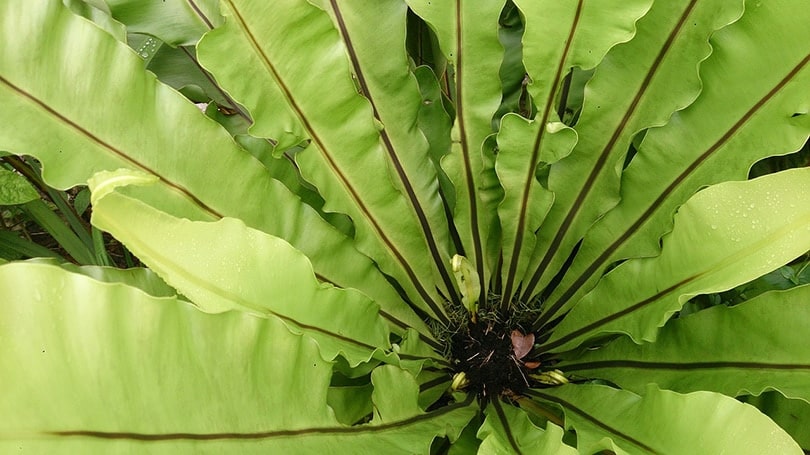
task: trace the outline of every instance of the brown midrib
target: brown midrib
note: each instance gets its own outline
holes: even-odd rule
[[[430,223],[411,183],[396,152],[387,130],[384,126],[380,132],[386,151],[403,186],[407,197],[416,214],[432,257],[447,290],[455,303],[460,304],[460,300],[447,270],[447,265],[443,259],[436,243]],[[336,0],[330,0],[334,12],[348,51],[352,65],[363,95],[371,105],[375,119],[382,122],[376,103],[369,88],[350,35],[346,26],[345,21]]]
[[[611,433],[618,435],[622,438],[636,445],[644,450],[648,453],[657,453],[655,450],[638,440],[624,433],[619,430],[608,425],[580,408],[561,398],[546,393],[539,389],[535,389],[527,392],[528,395],[558,404],[567,410],[569,410],[579,415],[595,425]]]
[[[610,153],[635,112],[637,107],[664,59],[698,0],[692,0],[682,15],[659,52],[641,84],[639,89],[633,99],[610,139],[600,154],[577,197],[565,217],[526,288],[523,297],[524,301],[528,301],[531,297],[537,284],[569,230],[574,219],[582,207],[584,201],[593,187],[598,176],[602,171]],[[550,319],[559,308],[549,308],[544,311],[535,324],[535,328],[541,326]]]
[[[661,204],[681,183],[718,150],[736,133],[742,128],[744,124],[785,86],[810,61],[810,54],[808,54],[770,91],[763,97],[720,138],[681,173],[675,179],[645,210],[640,217],[609,246],[597,258],[571,285],[550,308],[557,310],[565,304],[588,279],[591,275],[597,271],[611,256],[622,245],[648,220]]]
[[[464,165],[465,181],[470,209],[470,225],[475,257],[475,266],[479,277],[482,293],[487,287],[485,282],[483,249],[479,225],[479,216],[478,212],[476,184],[472,173],[470,153],[467,137],[465,116],[463,104],[463,92],[464,78],[462,42],[463,34],[463,27],[462,0],[456,0],[455,4],[456,24],[457,28],[456,37],[456,95],[457,119],[459,127],[460,145]]]
[[[530,163],[524,184],[518,221],[517,233],[507,276],[507,281],[503,293],[504,298],[507,302],[511,299],[512,289],[514,285],[515,276],[522,246],[523,234],[527,220],[528,202],[532,187],[532,183],[535,177],[535,171],[538,164],[541,145],[545,136],[546,124],[553,108],[553,101],[556,94],[556,89],[559,85],[572,42],[577,29],[581,14],[583,0],[579,0],[573,21],[557,68],[542,117],[533,147]],[[504,310],[506,305],[502,303]]]
[[[739,361],[716,361],[694,362],[674,362],[654,361],[632,360],[606,360],[602,361],[595,361],[576,363],[564,366],[566,372],[608,368],[636,368],[641,369],[684,370],[727,369],[751,369],[774,370],[806,370],[810,371],[810,364],[797,364]]]
[[[417,292],[439,321],[446,324],[449,322],[442,310],[422,285],[413,269],[393,242],[389,239],[360,196],[329,154],[322,140],[313,127],[292,95],[290,90],[278,73],[275,67],[259,45],[257,40],[247,25],[241,13],[233,4],[231,0],[227,0],[234,15],[239,22],[251,45],[269,70],[292,109],[296,112],[297,116],[309,133],[311,138],[337,178],[342,182],[343,186],[351,196],[352,200],[364,215],[376,232],[378,237],[394,256],[408,276]]]
[[[438,410],[428,413],[420,414],[407,419],[375,425],[339,426],[334,427],[306,428],[295,430],[282,430],[258,432],[201,433],[148,433],[126,432],[111,432],[87,430],[73,430],[51,431],[41,432],[45,435],[61,437],[86,437],[111,440],[161,441],[174,440],[194,440],[198,441],[213,440],[254,440],[293,436],[339,434],[351,434],[374,433],[407,426],[428,420],[434,419],[440,416],[468,406],[472,403],[474,395],[470,394],[466,400],[442,407]]]
[[[224,216],[200,200],[198,197],[181,185],[170,180],[163,175],[146,165],[134,159],[122,151],[111,144],[105,141],[77,123],[64,116],[41,100],[1,76],[0,81],[12,90],[35,104],[67,125],[99,146],[107,150],[121,160],[127,163],[131,166],[144,172],[155,176],[164,184],[177,191],[190,200],[208,214],[216,218],[221,218]]]

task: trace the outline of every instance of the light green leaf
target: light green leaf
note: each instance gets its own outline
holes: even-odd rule
[[[802,400],[796,400],[788,399],[776,392],[769,392],[757,397],[746,397],[745,402],[755,406],[772,419],[781,427],[791,435],[802,447],[806,454],[810,449],[810,428],[806,423],[810,417],[810,403]]]
[[[697,67],[712,52],[707,40],[713,32],[738,19],[743,11],[743,0],[673,0],[655,2],[652,8],[636,25],[636,35],[631,41],[615,46],[606,56],[587,85],[583,108],[575,128],[580,139],[572,153],[552,166],[548,178],[548,188],[555,193],[555,202],[538,234],[538,246],[533,254],[523,293],[524,302],[544,288],[559,271],[573,249],[593,223],[619,201],[620,175],[627,151],[634,137],[642,129],[665,124],[674,111],[684,108],[696,99],[702,88]],[[540,325],[555,317],[561,306],[554,304],[546,306]]]
[[[542,223],[554,200],[552,193],[542,187],[535,177],[538,166],[550,164],[569,154],[578,140],[576,133],[562,123],[557,111],[563,80],[573,67],[592,68],[599,62],[610,47],[630,39],[635,34],[635,22],[650,9],[651,0],[585,2],[531,1],[516,1],[525,19],[525,30],[523,38],[523,59],[530,82],[528,88],[537,111],[533,122],[522,121],[518,115],[510,115],[502,119],[496,167],[499,177],[504,186],[505,197],[498,208],[503,234],[504,284],[504,298],[507,304],[526,271],[527,264],[535,245],[535,233]]]
[[[482,441],[478,453],[482,455],[515,453],[520,454],[577,455],[577,450],[563,443],[562,439],[564,432],[562,428],[550,422],[546,423],[545,430],[532,423],[525,411],[514,406],[494,403],[486,409],[487,418],[479,429],[478,436]]]
[[[788,434],[755,408],[723,395],[710,392],[696,392],[684,395],[650,386],[641,395],[600,385],[579,384],[532,391],[531,396],[556,404],[565,412],[567,428],[573,428],[577,434],[577,448],[583,453],[593,453],[594,447],[603,447],[601,440],[608,438],[620,448],[631,454],[665,453],[686,455],[727,453],[756,455],[768,453],[789,454],[802,454],[801,450]]]
[[[349,446],[355,454],[377,454],[393,448],[408,453],[424,452],[434,437],[460,432],[476,408],[460,402],[428,414],[417,411],[412,378],[403,371],[386,367],[371,373],[376,395],[389,397],[375,405],[383,411],[371,424],[350,427],[339,424],[326,401],[333,362],[322,359],[318,344],[308,337],[292,335],[281,321],[232,312],[211,315],[171,298],[157,298],[125,285],[104,283],[45,264],[17,263],[0,266],[0,289],[7,298],[0,308],[0,346],[0,386],[13,392],[0,395],[0,452],[65,454],[86,453],[303,453],[332,452]]]
[[[317,340],[329,359],[342,353],[353,366],[370,359],[376,349],[390,349],[387,328],[378,314],[379,306],[357,291],[341,289],[318,283],[308,258],[284,241],[248,227],[236,219],[224,218],[216,222],[197,222],[173,217],[132,198],[116,192],[115,186],[146,178],[130,173],[120,173],[111,175],[103,173],[91,179],[90,186],[93,196],[93,224],[117,237],[148,266],[198,306],[207,311],[216,312],[238,309],[257,315],[276,317],[290,325],[292,330],[305,332]]]
[[[523,43],[524,64],[531,79],[528,88],[540,111],[544,111],[549,104],[549,114],[543,114],[547,119],[556,118],[553,92],[557,91],[563,78],[572,67],[590,69],[596,66],[610,49],[617,44],[629,41],[636,33],[636,22],[648,12],[653,2],[648,0],[588,2],[584,1],[560,3],[547,0],[534,1],[518,0],[514,2],[521,11],[526,22]]]
[[[197,56],[205,68],[214,74],[217,83],[250,110],[250,114],[256,121],[251,126],[249,131],[253,136],[272,139],[280,152],[300,144],[306,140],[308,134],[293,108],[286,100],[283,89],[276,84],[271,70],[265,67],[261,59],[264,53],[254,46],[264,45],[268,40],[256,41],[259,37],[243,36],[247,29],[239,20],[243,15],[232,15],[233,3],[223,3],[227,19],[222,25],[211,32],[197,45]],[[246,19],[252,21],[268,20],[267,14],[270,10],[261,13],[252,11],[246,14]],[[298,5],[314,15],[319,11],[313,5]],[[328,24],[328,16],[322,15],[319,25]],[[256,89],[260,86],[251,81],[262,81],[261,90]],[[283,18],[283,14],[274,14],[275,18]],[[294,38],[295,34],[287,33],[288,38]],[[300,53],[299,58],[305,58],[305,53]],[[263,29],[262,34],[272,33]],[[238,60],[227,58],[237,56]]]
[[[355,228],[355,244],[359,250],[375,259],[380,269],[397,279],[415,303],[440,320],[445,320],[442,298],[436,288],[437,267],[445,268],[447,262],[437,263],[422,234],[424,224],[411,209],[415,193],[405,197],[391,181],[389,167],[392,163],[380,137],[379,122],[375,122],[373,105],[359,94],[351,75],[351,66],[346,52],[336,52],[341,46],[342,40],[327,13],[302,0],[281,0],[268,4],[237,0],[223,2],[226,25],[206,35],[198,47],[200,61],[212,71],[225,89],[250,110],[255,123],[250,130],[252,134],[292,145],[308,138],[310,143],[306,150],[295,154],[304,179],[313,183],[321,193],[330,195],[323,210],[346,213],[352,218]],[[414,83],[413,104],[422,100]],[[318,68],[318,78],[311,77],[313,68]],[[431,203],[434,207],[439,199],[433,198]]]
[[[0,205],[11,205],[22,204],[34,200],[39,199],[39,194],[30,182],[22,175],[12,171],[0,168]]]
[[[663,239],[663,249],[660,257],[629,260],[612,271],[568,313],[542,348],[562,351],[576,347],[576,341],[612,333],[626,333],[637,342],[655,340],[659,329],[689,299],[697,294],[721,292],[754,279],[783,265],[810,250],[810,168],[798,168],[743,182],[727,182],[707,188],[693,196],[676,214],[674,231]]]
[[[376,387],[372,395],[375,406],[374,411],[374,420],[392,421],[410,417],[421,412],[418,403],[419,385],[413,377],[405,371],[394,366],[382,366],[372,371],[372,382],[377,386],[382,382],[396,384],[397,394],[384,393],[388,390]]]
[[[126,25],[129,33],[139,33],[152,35],[173,46],[185,46],[195,44],[205,32],[217,26],[221,23],[218,7],[218,0],[175,0],[153,1],[129,0],[105,0],[114,18]]]
[[[806,25],[810,19],[810,11],[803,0],[775,0],[766,2],[748,1],[743,18],[713,35],[711,41],[714,52],[700,67],[700,76],[703,87],[699,98],[685,110],[676,113],[666,126],[649,130],[638,147],[638,152],[622,175],[621,203],[603,217],[587,235],[569,272],[548,300],[551,307],[574,302],[592,288],[606,266],[625,258],[658,255],[660,237],[671,229],[672,215],[676,208],[702,187],[723,181],[746,179],[753,163],[765,157],[799,149],[810,134],[810,116],[806,115],[810,101],[810,72],[807,68],[810,58],[806,44],[810,39],[810,31]]]
[[[543,122],[539,120],[529,121],[516,114],[508,114],[501,120],[501,129],[497,136],[499,151],[495,165],[499,179],[504,189],[504,199],[498,207],[498,212],[501,224],[504,266],[502,270],[503,294],[503,309],[508,308],[514,293],[528,265],[529,257],[535,246],[536,233],[555,201],[555,194],[544,188],[536,178],[535,171],[540,164],[547,165],[558,160],[569,153],[576,143],[577,137],[575,131],[559,122]],[[527,155],[526,151],[538,138],[542,138],[543,148],[533,157]]]
[[[126,42],[126,27],[112,18],[108,7],[103,0],[63,0],[63,2],[73,13],[86,18],[92,21],[122,42]]]
[[[137,288],[154,297],[176,297],[182,300],[186,300],[181,296],[179,296],[176,290],[170,286],[151,270],[146,268],[135,268],[121,269],[113,267],[89,266],[80,266],[50,258],[34,258],[25,262],[30,263],[53,265],[70,272],[85,275],[97,281],[108,283],[120,283]]]
[[[581,376],[605,379],[631,390],[639,392],[649,383],[656,383],[661,387],[681,392],[701,390],[713,391],[731,396],[747,394],[757,395],[768,390],[777,390],[789,397],[810,401],[810,352],[807,341],[807,328],[810,324],[810,286],[801,286],[790,290],[766,293],[732,308],[718,306],[670,322],[662,329],[655,343],[638,345],[626,338],[621,338],[598,350],[588,351],[580,358],[558,365],[564,371]]]
[[[440,195],[437,169],[429,158],[429,144],[417,125],[422,102],[417,79],[411,72],[409,58],[403,45],[406,40],[407,6],[403,0],[351,1],[321,0],[317,3],[330,14],[341,35],[351,63],[351,70],[362,94],[371,104],[375,119],[384,126],[379,132],[388,161],[390,178],[398,188],[408,199],[438,270],[437,282],[442,282],[454,302],[459,300],[449,268],[451,242],[448,225]]]
[[[164,212],[194,220],[211,220],[226,216],[241,219],[248,226],[285,239],[308,256],[320,279],[344,287],[356,287],[386,306],[386,313],[429,336],[426,328],[370,260],[355,249],[352,241],[320,218],[317,211],[305,205],[270,174],[260,162],[236,145],[231,135],[173,89],[158,83],[153,75],[145,71],[143,61],[131,49],[57,3],[15,0],[0,3],[0,32],[0,105],[0,124],[4,124],[1,149],[34,155],[43,163],[43,179],[54,188],[66,188],[86,182],[98,170],[135,169],[158,177],[159,183],[139,195]],[[106,69],[98,72],[87,72],[88,67]],[[26,16],[25,22],[13,19]],[[86,106],[104,106],[89,110]],[[33,134],[30,125],[38,125]]]
[[[463,305],[471,315],[473,322],[475,320],[478,309],[478,302],[481,293],[480,280],[475,270],[472,265],[464,256],[454,255],[452,261],[452,267],[455,278],[460,291]]]
[[[72,14],[58,2],[24,2],[16,0],[2,3],[2,17],[28,17],[27,21],[4,21],[0,26],[3,36],[0,53],[0,98],[9,108],[3,110],[4,146],[14,152],[31,154],[43,161],[43,178],[53,187],[63,189],[83,183],[96,171],[123,168],[137,169],[157,175],[176,195],[167,199],[179,206],[198,206],[178,208],[190,214],[197,210],[196,218],[214,216],[225,208],[212,201],[210,191],[219,174],[187,163],[177,165],[180,154],[167,154],[165,150],[194,150],[203,161],[216,162],[208,147],[215,146],[220,161],[226,156],[230,165],[238,165],[242,177],[261,182],[261,166],[236,147],[229,135],[176,92],[156,82],[155,78],[144,70],[144,64],[134,51],[86,21]],[[86,71],[87,66],[113,67],[116,77]],[[39,125],[40,134],[31,135],[30,124]],[[194,172],[170,172],[167,168],[185,168]],[[44,29],[52,30],[59,35],[41,36]],[[157,112],[173,118],[174,122],[165,122]],[[105,109],[87,109],[86,105],[105,106]],[[55,42],[72,43],[68,46],[55,46]],[[53,73],[62,75],[56,83],[52,77]],[[70,81],[70,91],[63,81]]]
[[[450,1],[406,0],[408,6],[428,24],[436,35],[441,49],[450,65],[446,75],[451,84],[449,96],[455,104],[455,119],[450,135],[452,143],[449,153],[441,161],[441,166],[455,187],[453,219],[466,256],[475,266],[484,288],[489,281],[490,274],[497,261],[497,249],[489,246],[497,221],[496,207],[500,197],[500,188],[493,167],[494,154],[492,146],[485,144],[485,139],[492,134],[492,119],[500,104],[502,96],[499,69],[503,59],[503,49],[498,38],[498,21],[506,0]]]

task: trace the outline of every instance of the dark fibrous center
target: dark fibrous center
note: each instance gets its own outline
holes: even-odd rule
[[[451,353],[456,371],[466,375],[468,391],[476,394],[485,401],[504,395],[510,396],[519,395],[530,387],[529,369],[516,354],[512,335],[513,329],[497,321],[478,320],[477,322],[469,322],[451,337]]]

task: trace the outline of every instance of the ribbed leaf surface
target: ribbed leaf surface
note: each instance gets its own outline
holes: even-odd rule
[[[317,342],[305,336],[293,335],[281,321],[232,312],[210,315],[173,298],[156,298],[122,284],[106,284],[50,265],[17,263],[0,266],[0,286],[9,298],[0,308],[0,369],[0,387],[14,392],[0,395],[0,452],[65,454],[86,453],[337,453],[350,446],[353,453],[376,454],[392,450],[407,453],[425,452],[434,436],[442,436],[466,425],[476,408],[459,402],[427,415],[416,406],[418,387],[410,374],[395,367],[385,367],[373,372],[375,417],[369,424],[351,427],[340,424],[327,404],[327,393],[333,362],[322,359]]]
[[[529,392],[534,396],[560,406],[566,414],[566,427],[575,429],[577,436],[577,447],[581,453],[593,453],[594,449],[604,448],[602,438],[608,437],[620,449],[629,454],[667,453],[685,455],[727,453],[756,455],[766,453],[801,454],[802,450],[788,434],[755,408],[723,395],[710,392],[696,392],[684,395],[650,386],[641,395],[600,385],[581,384]]]
[[[378,314],[378,306],[357,291],[340,289],[318,283],[307,258],[284,241],[248,227],[238,220],[225,218],[215,222],[198,222],[175,218],[151,207],[136,199],[125,196],[115,191],[114,187],[132,176],[119,174],[108,178],[103,174],[90,181],[93,194],[93,224],[122,240],[148,266],[205,311],[218,312],[236,309],[258,315],[277,317],[297,330],[303,331],[317,340],[328,358],[334,358],[340,351],[354,365],[369,360],[377,348],[389,348],[387,329]]]
[[[429,158],[429,145],[418,124],[418,120],[422,99],[416,77],[410,72],[408,56],[403,45],[406,41],[407,7],[404,0],[354,1],[321,0],[322,5],[331,15],[339,30],[350,59],[352,72],[361,92],[371,103],[374,116],[384,127],[378,132],[390,164],[390,178],[409,201],[439,273],[435,281],[443,283],[456,302],[455,285],[450,274],[450,247],[449,230],[440,195],[437,170]]]
[[[1,147],[14,153],[34,155],[43,162],[43,177],[52,187],[63,188],[85,183],[98,170],[135,169],[158,177],[159,181],[148,200],[155,206],[174,215],[196,220],[210,220],[225,216],[239,218],[251,227],[283,238],[308,255],[320,279],[348,287],[356,287],[381,302],[393,305],[391,312],[414,316],[369,259],[356,251],[351,241],[334,229],[268,173],[261,163],[236,145],[228,133],[175,91],[157,82],[144,68],[143,60],[125,45],[79,17],[73,15],[58,2],[14,1],[0,2],[0,101],[6,107],[0,110],[0,122],[4,125]],[[72,81],[69,86],[54,82],[53,75],[60,75],[59,81]],[[89,66],[106,70],[88,73]]]
[[[202,63],[211,70],[225,89],[250,110],[255,123],[249,131],[253,134],[291,144],[306,139],[310,141],[308,148],[295,156],[303,176],[329,197],[323,209],[346,213],[353,219],[356,231],[355,243],[360,250],[375,258],[381,269],[397,279],[415,303],[440,319],[444,318],[443,301],[434,287],[437,264],[432,259],[416,216],[407,216],[412,210],[406,197],[396,189],[391,179],[389,156],[384,148],[371,103],[359,95],[352,78],[348,54],[328,14],[312,5],[296,0],[275,1],[269,4],[237,0],[223,2],[226,24],[207,35],[198,46],[198,54]],[[414,91],[414,102],[420,102],[418,91]]]
[[[493,133],[492,119],[501,101],[501,88],[498,73],[503,57],[503,49],[498,40],[498,19],[506,0],[458,0],[446,1],[406,0],[413,11],[429,24],[436,34],[440,47],[451,68],[447,75],[451,85],[450,97],[455,104],[455,120],[451,133],[452,143],[450,153],[442,159],[441,166],[455,187],[453,219],[467,258],[472,261],[485,289],[497,258],[497,249],[487,246],[496,232],[491,232],[497,221],[496,205],[500,197],[499,185],[494,170],[492,146],[484,143],[486,137]]]
[[[635,135],[643,129],[664,124],[674,111],[685,107],[696,99],[701,89],[697,66],[712,52],[707,40],[714,31],[739,18],[743,9],[743,0],[716,0],[710,1],[678,0],[656,2],[648,14],[638,21],[636,36],[630,42],[615,47],[606,56],[587,86],[583,108],[575,128],[579,137],[576,147],[570,155],[552,166],[548,179],[549,189],[556,194],[555,203],[541,229],[523,295],[525,300],[544,287],[556,274],[591,224],[618,202],[620,173],[627,150]],[[555,306],[548,306],[543,321],[548,321],[560,308]]]
[[[128,33],[140,33],[152,35],[169,44],[183,46],[195,44],[203,34],[221,23],[217,0],[168,0],[158,1],[122,0],[104,0],[109,7],[113,17],[127,26]]]
[[[676,214],[674,231],[663,239],[664,246],[660,257],[629,260],[612,271],[566,315],[544,347],[558,351],[575,347],[575,340],[611,333],[625,333],[638,342],[655,340],[659,327],[691,297],[698,294],[720,292],[752,280],[783,265],[810,250],[810,168],[798,168],[744,182],[728,182],[710,187],[693,196]]]
[[[701,187],[727,180],[746,179],[751,164],[765,157],[800,148],[810,133],[810,118],[808,114],[810,72],[807,68],[810,57],[810,32],[806,26],[810,13],[803,1],[780,0],[763,3],[750,2],[743,19],[712,36],[713,55],[700,66],[700,74],[703,90],[694,104],[676,114],[665,127],[649,130],[638,153],[622,176],[622,201],[589,231],[569,273],[549,300],[551,305],[574,302],[590,288],[605,267],[619,259],[655,255],[659,252],[658,239],[670,229],[674,210]]]
[[[521,121],[518,115],[509,115],[501,121],[496,169],[505,191],[504,199],[498,207],[502,233],[504,299],[509,300],[526,271],[528,260],[535,245],[536,233],[553,202],[552,193],[540,185],[535,176],[538,165],[548,165],[569,154],[576,143],[576,133],[561,123],[557,111],[563,80],[572,67],[591,68],[598,63],[610,47],[630,39],[634,33],[635,21],[649,9],[651,2],[647,0],[604,2],[580,2],[534,1],[516,1],[525,18],[525,30],[523,40],[523,59],[531,83],[527,86],[537,111],[533,122]]]
[[[810,401],[810,352],[807,341],[807,328],[810,323],[810,286],[803,286],[786,291],[766,293],[736,307],[715,307],[667,324],[661,331],[655,343],[638,345],[625,338],[610,343],[603,349],[588,352],[582,358],[560,365],[564,370],[580,375],[603,378],[631,390],[640,391],[649,383],[656,383],[661,387],[682,392],[709,390],[732,396],[747,394],[757,395],[770,389],[775,389],[788,396]]]
[[[482,455],[487,454],[503,454],[507,453],[526,454],[548,454],[569,455],[578,453],[574,448],[567,445],[562,441],[564,432],[562,428],[550,422],[546,423],[546,428],[542,429],[535,425],[524,410],[509,405],[498,403],[487,408],[487,416],[478,433],[478,437],[483,439],[478,453]]]

